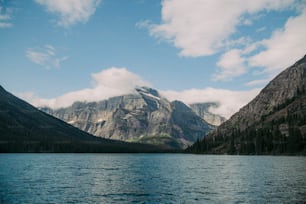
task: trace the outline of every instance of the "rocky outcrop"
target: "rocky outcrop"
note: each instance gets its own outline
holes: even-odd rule
[[[194,104],[190,104],[190,108],[198,115],[203,119],[210,124],[214,126],[218,126],[222,124],[226,119],[220,115],[214,114],[211,112],[210,111],[211,108],[217,108],[218,106],[218,104],[216,103],[196,103]]]
[[[305,151],[306,137],[306,60],[306,56],[290,67],[285,70],[272,80],[252,101],[242,108],[228,120],[222,124],[215,130],[211,133],[201,142],[193,145],[188,151],[199,152],[222,153],[262,154],[295,153]]]
[[[135,94],[131,94],[122,96],[114,97],[104,101],[87,103],[77,102],[67,108],[62,108],[57,110],[53,110],[48,108],[42,108],[42,110],[80,129],[90,133],[98,137],[134,142],[141,142],[161,145],[173,148],[182,148],[186,147],[194,142],[199,138],[203,138],[212,127],[201,118],[194,113],[191,109],[181,102],[170,102],[166,99],[160,96],[156,90],[145,87],[139,87],[135,89]]]

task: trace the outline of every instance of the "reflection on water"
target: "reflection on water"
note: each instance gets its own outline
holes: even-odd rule
[[[301,203],[306,201],[306,157],[238,156],[218,156],[171,154],[1,154],[0,159],[0,203],[117,203],[201,203],[206,202],[237,203],[264,203],[268,202],[277,203]]]

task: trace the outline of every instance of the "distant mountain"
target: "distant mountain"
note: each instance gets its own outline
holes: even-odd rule
[[[161,151],[161,149],[150,145],[137,144],[133,144],[109,140],[95,137],[72,126],[37,109],[6,91],[0,86],[0,153],[3,152],[150,152]]]
[[[198,115],[203,119],[210,124],[214,126],[218,126],[222,124],[222,123],[226,121],[226,118],[223,117],[219,115],[211,113],[209,109],[212,108],[217,108],[218,106],[218,104],[216,103],[196,103],[194,104],[190,104],[190,108]]]
[[[187,106],[180,101],[170,102],[161,96],[156,90],[146,87],[139,87],[135,89],[135,93],[111,98],[103,101],[87,103],[83,102],[76,102],[71,107],[54,110],[47,108],[40,109],[80,129],[90,133],[98,137],[113,139],[124,141],[145,143],[159,145],[168,148],[180,149],[192,144],[199,138],[203,138],[212,127],[196,114]]]
[[[243,154],[280,154],[299,153],[306,154],[306,63],[306,55],[293,65],[282,72],[263,89],[258,96],[215,130],[201,141],[197,142],[185,151],[191,152]]]

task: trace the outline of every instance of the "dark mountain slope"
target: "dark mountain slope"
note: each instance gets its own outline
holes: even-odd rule
[[[99,138],[95,137],[76,128],[54,117],[42,112],[25,102],[6,91],[0,86],[0,152],[142,152],[159,151],[159,148],[148,145],[133,144]]]
[[[238,113],[234,114],[231,118],[206,137],[203,141],[199,141],[191,147],[186,150],[192,152],[222,153],[239,154],[276,154],[305,153],[306,143],[306,56],[282,72],[265,87],[255,99],[241,109]]]

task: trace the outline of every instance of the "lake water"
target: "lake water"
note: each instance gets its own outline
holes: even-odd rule
[[[220,156],[173,154],[0,154],[0,203],[139,203],[268,203],[306,203],[306,157],[258,156]]]

